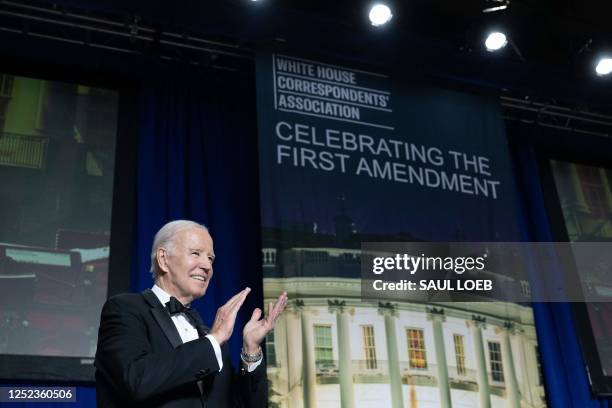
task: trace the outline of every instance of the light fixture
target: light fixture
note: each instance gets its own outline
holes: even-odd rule
[[[596,73],[600,76],[604,76],[609,74],[612,73],[612,58],[608,57],[602,57],[598,62],[595,68]]]
[[[369,16],[370,21],[373,26],[381,26],[387,23],[391,20],[392,16],[391,9],[386,4],[378,3],[373,5],[370,9]]]
[[[490,0],[486,2],[491,3],[491,5],[490,6],[483,9],[482,12],[485,13],[491,13],[507,9],[510,3],[510,0]]]
[[[505,34],[501,32],[493,32],[488,35],[485,41],[485,46],[487,50],[491,52],[496,51],[506,46],[508,41]]]

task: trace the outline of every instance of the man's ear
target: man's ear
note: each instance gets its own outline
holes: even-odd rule
[[[157,249],[156,254],[156,259],[160,270],[164,272],[164,273],[168,273],[169,272],[168,261],[168,253],[167,249],[161,247]]]

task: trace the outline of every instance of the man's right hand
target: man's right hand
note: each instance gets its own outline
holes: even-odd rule
[[[210,333],[215,339],[221,345],[228,341],[232,334],[238,312],[245,300],[251,289],[248,287],[243,290],[234,296],[224,305],[218,309]]]

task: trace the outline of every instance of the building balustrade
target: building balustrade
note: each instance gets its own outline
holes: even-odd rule
[[[326,360],[324,361],[319,361],[315,362],[316,374],[318,376],[337,376],[339,372],[339,364],[338,360]]]
[[[355,383],[367,382],[386,383],[390,382],[389,373],[389,362],[385,360],[351,360],[351,368]],[[411,367],[408,361],[399,361],[402,384],[439,387],[438,370],[437,364],[429,364],[424,368]],[[460,370],[455,366],[448,366],[449,384],[450,388],[475,391],[478,389],[477,380],[477,370],[465,368]],[[335,360],[328,360],[315,362],[317,384],[338,384],[340,376],[339,361]],[[492,373],[488,372],[487,375],[490,386],[489,393],[506,398],[506,385],[504,381],[494,381]]]
[[[5,132],[0,133],[0,165],[33,168],[43,168],[45,155],[47,146],[48,138],[44,136],[27,135]]]
[[[417,366],[413,365],[411,366],[410,362],[406,361],[400,361],[400,370],[403,375],[411,375],[424,376],[435,377],[437,370],[437,365],[428,363],[425,363],[421,366]]]
[[[370,374],[388,374],[389,367],[388,366],[388,361],[384,360],[352,360],[353,373],[358,375],[363,374],[369,375]]]
[[[357,375],[381,373],[387,375],[389,372],[389,362],[386,360],[352,360],[351,363],[353,374]],[[436,377],[437,369],[437,364],[429,364],[424,368],[420,368],[410,367],[409,362],[402,360],[399,364],[402,376],[411,376]],[[317,361],[315,365],[317,375],[337,376],[339,372],[339,360],[327,360],[325,361]],[[475,370],[465,370],[465,375],[457,374],[456,367],[449,367],[453,379],[457,378],[468,381],[475,381]]]
[[[455,366],[448,366],[449,379],[454,382],[471,382],[476,383],[477,379],[477,371],[474,369],[469,369],[465,368],[459,369]]]

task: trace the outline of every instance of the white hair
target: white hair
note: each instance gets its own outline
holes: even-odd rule
[[[176,235],[182,230],[189,228],[200,228],[206,231],[209,231],[206,226],[190,220],[175,220],[164,225],[155,235],[153,242],[151,253],[151,261],[150,272],[154,280],[156,279],[160,271],[160,268],[156,256],[157,250],[162,247],[167,249],[168,253],[172,253],[175,249],[174,242]]]

